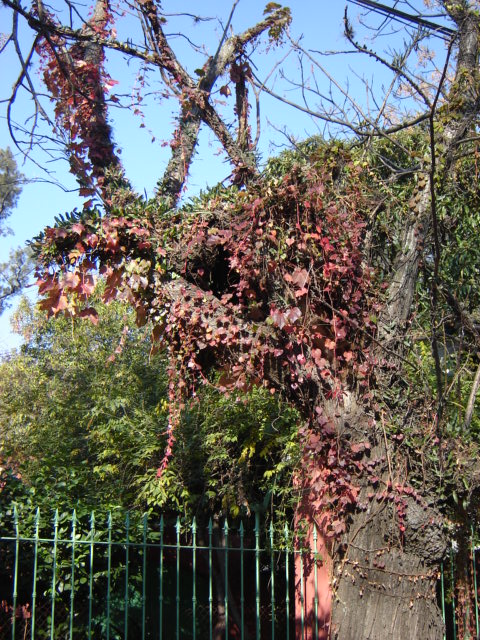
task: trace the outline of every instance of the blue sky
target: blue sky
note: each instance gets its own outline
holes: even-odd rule
[[[52,222],[55,215],[81,206],[82,202],[75,192],[76,185],[65,161],[54,162],[39,150],[32,152],[32,160],[25,160],[17,153],[17,160],[26,177],[36,181],[25,186],[16,209],[8,222],[15,235],[0,239],[0,262],[5,260],[11,247],[22,244]],[[160,103],[151,96],[145,103],[145,128],[141,127],[142,120],[127,110],[114,109],[111,116],[116,141],[122,149],[122,157],[126,172],[136,189],[151,195],[168,161],[168,147],[162,146],[162,141],[168,141],[173,130],[174,118],[172,101]],[[289,4],[293,19],[291,32],[308,50],[335,51],[348,49],[343,33],[343,16],[345,5],[344,0],[292,0]],[[283,130],[299,139],[323,131],[323,124],[265,95],[261,101],[262,131],[259,148],[263,158],[273,155],[286,141]],[[194,25],[191,18],[170,18],[166,31],[180,34],[171,41],[180,61],[191,73],[203,64],[206,55],[215,51],[221,29],[218,19]],[[360,77],[367,77],[369,85],[376,84],[380,95],[381,86],[388,83],[388,77],[383,68],[374,65],[368,57],[346,54],[342,56],[316,56],[320,63],[325,65],[333,80],[348,84],[349,90],[360,104],[366,105],[365,89]],[[286,57],[287,47],[267,50],[265,45],[252,55],[258,76],[264,80],[275,67],[270,79],[271,87],[292,101],[301,100],[301,95],[282,80],[282,72],[299,82],[301,78],[299,66],[293,53]],[[201,136],[197,157],[189,178],[187,195],[196,193],[201,188],[226,178],[230,171],[220,151],[218,142],[204,129]],[[177,11],[180,3],[182,11],[194,14],[200,9],[203,16],[221,16],[224,23],[229,12],[228,4],[221,0],[183,1],[166,0],[161,4],[167,13]],[[120,83],[111,90],[117,94],[131,93],[137,70],[135,64],[127,66],[121,56],[112,53],[109,57],[110,75]],[[237,33],[261,20],[264,4],[256,0],[240,0],[233,19],[234,29]],[[7,95],[18,73],[18,65],[12,46],[4,52],[0,70],[1,99]],[[9,313],[4,313],[0,320],[0,352],[17,345],[20,340],[10,332]],[[32,108],[24,92],[18,96],[13,113],[16,121],[22,124],[29,116]],[[136,29],[133,19],[129,18],[118,23],[118,39],[135,39]],[[0,103],[0,147],[10,146],[14,151],[5,120],[5,104]],[[377,43],[377,47],[401,47],[403,34],[389,32]],[[0,33],[9,31],[10,13],[0,8]],[[349,10],[354,26],[362,33],[361,25],[356,18],[360,9],[352,5]],[[329,82],[316,69],[320,92],[328,92]],[[182,35],[187,35],[195,44],[204,45],[204,52],[195,53]],[[24,31],[23,42],[26,49],[30,36]],[[422,0],[416,0],[412,4],[421,8]],[[311,66],[309,62],[304,70],[308,75]],[[152,76],[152,91],[156,87]],[[441,50],[441,42],[434,45]],[[283,59],[276,69],[274,64]],[[48,174],[40,167],[47,168]]]

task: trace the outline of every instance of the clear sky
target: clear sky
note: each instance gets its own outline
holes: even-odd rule
[[[366,56],[347,54],[341,56],[319,55],[315,52],[343,51],[350,48],[343,35],[344,0],[293,0],[289,2],[293,18],[291,33],[328,71],[331,81],[342,83],[364,108],[369,107],[362,78],[367,80],[369,86],[376,85],[380,96],[382,85],[387,86],[389,81],[387,72]],[[11,247],[20,245],[53,222],[54,215],[82,206],[82,201],[75,192],[76,184],[65,161],[55,162],[44,153],[34,150],[29,161],[16,154],[20,168],[33,182],[24,187],[18,206],[8,222],[15,235],[0,239],[0,262],[6,260]],[[150,88],[152,95],[146,99],[144,126],[141,118],[124,109],[113,109],[111,116],[116,141],[122,149],[122,159],[129,178],[137,190],[151,195],[168,161],[169,149],[161,143],[169,140],[173,129],[173,102],[159,102],[154,94],[158,84],[152,75]],[[261,115],[262,129],[259,148],[263,159],[273,154],[288,141],[283,132],[301,139],[311,134],[324,132],[323,123],[264,95],[261,99]],[[206,55],[214,53],[222,29],[218,20],[196,23],[189,17],[171,17],[165,32],[177,34],[171,41],[180,61],[190,73],[202,66]],[[283,79],[284,74],[299,84],[303,79],[296,55],[286,47],[282,48],[261,47],[251,55],[258,77],[262,79],[269,77],[269,86],[289,100],[302,102],[302,93]],[[228,177],[230,169],[220,151],[218,142],[204,129],[188,183],[187,196]],[[178,11],[194,14],[201,10],[203,16],[220,17],[224,25],[230,11],[226,0],[181,0],[165,0],[162,5],[166,13]],[[127,65],[120,55],[109,54],[109,68],[111,76],[120,83],[111,90],[127,102],[135,83],[138,69],[135,64]],[[261,20],[265,1],[239,0],[233,20],[233,29],[237,33]],[[18,64],[13,47],[9,46],[2,56],[0,67],[0,99],[7,97],[19,71]],[[315,70],[316,86],[312,78],[306,80],[310,86],[329,97],[330,82],[311,61],[302,70],[308,77]],[[0,353],[18,344],[18,339],[10,333],[9,313],[4,313],[0,320]],[[31,108],[25,92],[20,92],[14,106],[13,116],[16,122],[23,124],[31,114]],[[375,45],[377,49],[401,47],[404,34],[399,27],[399,32],[386,31]],[[6,102],[0,104],[0,147],[10,146],[15,153],[6,123]],[[132,17],[118,23],[118,39],[135,39],[137,29]],[[360,9],[350,4],[349,11],[353,25],[367,40],[374,32],[364,32],[358,18]],[[9,32],[11,16],[7,10],[0,8],[0,32]],[[27,51],[30,36],[24,29],[22,37],[23,45]],[[311,94],[307,97],[308,105],[314,108],[319,100]],[[185,36],[202,49],[198,52],[193,51]],[[423,0],[414,0],[410,5],[420,8]],[[233,102],[232,96],[225,107],[227,114]],[[435,41],[433,45],[441,51],[443,44]],[[38,82],[38,75],[34,71],[33,78]]]

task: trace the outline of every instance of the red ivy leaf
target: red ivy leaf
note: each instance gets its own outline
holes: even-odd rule
[[[79,235],[83,235],[81,234],[85,231],[85,227],[83,224],[79,223],[74,223],[71,228],[73,232],[77,233]]]
[[[309,275],[306,269],[297,269],[293,272],[292,277],[292,283],[297,285],[297,286],[301,288],[305,287],[305,286],[309,279]]]
[[[302,317],[302,313],[300,309],[297,307],[292,307],[294,308],[290,308],[287,312],[286,315],[289,321],[293,324],[299,319]]]
[[[334,350],[336,347],[336,342],[328,338],[325,341],[325,345],[327,349],[332,350]]]
[[[81,282],[80,278],[78,274],[74,272],[68,272],[64,275],[62,283],[64,287],[67,287],[72,290],[76,288],[80,283]]]
[[[285,326],[286,322],[286,314],[282,311],[275,308],[270,310],[270,316],[273,321],[273,323],[281,329]]]
[[[90,320],[94,325],[98,325],[99,319],[97,311],[93,308],[91,307],[87,307],[78,313],[78,317]]]
[[[52,304],[49,311],[54,315],[56,315],[62,311],[68,308],[68,300],[65,294],[63,294],[63,289],[62,292],[58,297],[55,303],[56,304]]]
[[[303,296],[307,294],[308,293],[308,289],[304,288],[302,288],[295,291],[295,297],[298,298]]]

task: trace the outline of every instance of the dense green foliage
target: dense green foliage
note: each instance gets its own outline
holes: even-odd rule
[[[15,158],[8,147],[4,150],[0,149],[0,236],[5,235],[11,232],[5,225],[5,220],[10,216],[18,201],[25,178],[18,170]],[[11,251],[7,262],[0,263],[0,315],[7,306],[12,296],[19,292],[26,283],[32,270],[29,250],[18,248]]]
[[[119,303],[101,307],[99,326],[65,317],[48,320],[24,300],[15,316],[16,326],[26,340],[20,354],[11,356],[0,365],[0,421],[1,455],[5,474],[9,476],[3,491],[3,502],[9,502],[12,491],[17,502],[32,503],[48,509],[53,504],[66,509],[80,506],[84,508],[164,508],[187,514],[201,510],[234,514],[245,513],[257,502],[273,504],[272,490],[278,507],[284,494],[291,493],[291,474],[297,460],[296,413],[282,405],[265,390],[255,389],[226,399],[211,386],[198,389],[198,397],[186,405],[178,432],[174,460],[169,470],[158,479],[157,468],[164,452],[167,415],[165,360],[161,354],[151,355],[151,343],[134,324],[125,306]]]
[[[74,323],[66,317],[49,323],[24,300],[14,319],[26,342],[19,355],[13,355],[1,365],[1,428],[4,457],[11,460],[29,488],[34,501],[76,505],[77,500],[87,505],[102,503],[106,506],[119,504],[130,505],[134,499],[134,481],[138,471],[153,463],[158,434],[162,432],[162,416],[156,415],[155,409],[162,396],[162,383],[157,362],[148,363],[148,346],[129,334],[124,309],[119,305],[113,305],[105,311],[101,331],[86,323]],[[114,354],[125,326],[124,349],[122,354]]]
[[[8,148],[4,150],[0,150],[0,234],[4,235],[7,231],[4,226],[5,219],[9,216],[16,205],[21,191],[21,187],[24,177],[18,170],[14,157],[10,149]]]

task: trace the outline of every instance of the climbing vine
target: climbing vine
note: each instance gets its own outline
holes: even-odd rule
[[[111,78],[105,67],[105,55],[103,49],[94,43],[77,43],[73,46],[68,46],[65,38],[57,34],[39,37],[36,48],[44,83],[54,104],[54,113],[57,130],[65,139],[65,144],[72,172],[80,183],[80,196],[92,196],[95,192],[95,188],[103,188],[106,169],[117,164],[113,144],[110,138],[110,127],[107,121],[107,112],[106,101],[109,91],[119,82]],[[86,35],[102,38],[110,37],[112,30],[112,14],[107,2],[100,5],[92,19],[83,29]],[[55,16],[42,6],[41,11],[42,16],[50,26],[56,26]],[[36,16],[40,12],[37,5]]]
[[[341,403],[346,392],[358,385],[368,397],[374,361],[368,349],[375,332],[379,304],[373,293],[374,273],[365,265],[362,250],[368,222],[367,214],[376,196],[369,175],[342,145],[312,141],[296,153],[287,153],[267,165],[263,177],[242,191],[234,187],[205,194],[177,214],[164,213],[153,226],[145,216],[136,218],[134,208],[102,218],[96,210],[86,211],[67,229],[61,226],[47,229],[41,241],[41,261],[38,276],[43,308],[51,314],[66,312],[97,321],[97,313],[88,303],[98,276],[105,278],[104,302],[120,297],[135,307],[138,324],[151,323],[154,348],[166,348],[170,354],[170,438],[158,474],[162,474],[172,453],[175,428],[186,397],[195,394],[196,385],[209,382],[209,370],[222,370],[218,385],[225,392],[258,384],[282,395],[300,409],[305,421],[305,457],[324,470],[316,485],[318,504],[337,508],[340,515],[356,502],[359,490],[355,483],[355,473],[365,470],[357,457],[369,447],[341,440],[323,409],[326,401]],[[333,527],[337,534],[345,528],[338,516]]]

